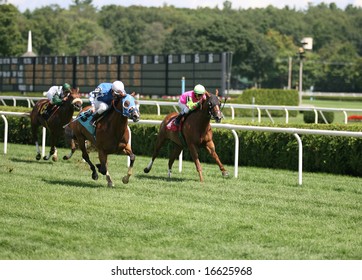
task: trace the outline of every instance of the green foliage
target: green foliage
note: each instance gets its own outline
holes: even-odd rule
[[[295,90],[266,89],[265,89],[250,89],[243,91],[243,94],[239,95],[235,100],[234,98],[233,103],[246,104],[253,104],[253,98],[254,100],[254,104],[261,105],[275,105],[298,106],[299,101],[298,92]],[[284,112],[280,110],[270,110],[271,116],[283,116]],[[252,114],[251,110],[249,111],[246,110],[242,112],[245,116],[249,116]],[[296,116],[297,112],[295,111],[291,111],[289,116]],[[265,111],[261,115],[266,116]]]
[[[19,12],[13,5],[9,4],[0,5],[0,15],[1,13],[0,22],[0,56],[12,56],[19,55],[25,53],[26,49],[25,44],[26,40],[22,37],[21,30],[19,24],[22,20],[22,16]]]
[[[324,119],[325,118],[328,124],[332,123],[334,120],[334,112],[327,112],[325,111],[321,113],[322,112],[318,111],[318,123],[323,124],[327,123],[324,120]],[[314,111],[304,111],[303,114],[303,119],[305,123],[315,123],[315,115]],[[323,116],[322,115],[323,113]],[[324,118],[323,117],[324,116]]]
[[[294,88],[297,84],[299,73],[299,61],[296,55],[301,39],[306,36],[314,38],[313,52],[307,51],[303,65],[303,90],[313,87],[317,91],[362,92],[360,75],[362,48],[361,44],[360,19],[362,15],[362,9],[348,5],[345,10],[338,9],[335,4],[328,4],[309,5],[306,10],[298,10],[288,7],[281,9],[270,6],[263,9],[233,9],[230,1],[225,1],[222,8],[211,8],[183,9],[165,5],[160,8],[135,6],[104,5],[99,11],[94,7],[91,0],[76,1],[65,10],[56,5],[47,6],[20,14],[13,5],[1,5],[0,35],[1,39],[0,56],[18,56],[25,52],[28,29],[33,31],[33,48],[38,55],[90,55],[113,54],[157,54],[218,52],[231,51],[233,55],[232,76],[246,79],[258,87],[269,88],[285,88],[288,82],[289,61],[292,61],[291,78]]]

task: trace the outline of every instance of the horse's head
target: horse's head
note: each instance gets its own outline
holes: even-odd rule
[[[207,106],[207,108],[208,112],[211,117],[211,119],[213,119],[218,123],[220,123],[223,116],[221,111],[220,108],[221,103],[217,95],[207,93],[206,96],[205,102],[204,102]]]
[[[80,111],[82,108],[83,101],[82,101],[80,97],[81,97],[79,93],[79,88],[75,88],[77,89],[71,89],[71,91],[68,96],[68,98],[71,102],[71,103],[76,111]]]
[[[118,106],[117,107],[121,106],[123,108],[118,108],[117,112],[121,112],[123,116],[133,120],[133,122],[138,122],[140,118],[140,113],[136,103],[136,101],[134,97],[134,94],[131,95],[127,94],[124,98],[117,96],[116,99],[120,99],[117,101],[120,101]]]

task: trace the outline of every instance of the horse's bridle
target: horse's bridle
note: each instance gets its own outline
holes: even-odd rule
[[[124,107],[122,103],[122,106],[126,109],[127,109],[127,116],[124,112],[124,111],[119,110],[116,106],[115,101],[122,102],[122,98],[118,97],[112,100],[112,106],[117,113],[119,113],[125,117],[130,118],[132,118],[133,122],[137,122],[139,120],[139,116],[138,109],[135,107],[128,108],[129,107]]]
[[[219,102],[216,104],[215,105],[213,101],[212,103],[211,97],[212,98],[219,100],[217,99],[219,98],[215,97],[210,96],[209,100],[207,102],[208,108],[208,112],[212,120],[214,120],[218,122],[220,122],[222,118],[222,114],[220,108],[220,102]]]

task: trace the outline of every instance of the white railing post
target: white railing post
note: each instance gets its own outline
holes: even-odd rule
[[[302,185],[302,179],[303,161],[303,147],[302,142],[300,136],[296,133],[292,134],[296,137],[298,144],[298,184],[301,185]]]
[[[42,157],[46,156],[45,155],[46,139],[46,129],[44,126],[42,129]]]
[[[238,172],[239,160],[238,162],[239,156],[239,139],[237,134],[235,130],[231,130],[233,135],[234,135],[235,143],[235,153],[234,158],[234,177],[237,178],[238,176]]]
[[[3,115],[1,115],[3,119],[5,124],[4,127],[4,154],[7,154],[7,150],[8,136],[8,122],[5,116]]]

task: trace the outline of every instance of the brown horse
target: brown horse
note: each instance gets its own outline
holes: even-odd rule
[[[67,124],[71,120],[73,116],[74,110],[80,110],[83,102],[80,98],[79,89],[71,89],[71,92],[63,99],[64,101],[62,105],[55,107],[49,118],[45,120],[42,113],[50,101],[47,99],[42,99],[37,102],[30,113],[32,134],[34,143],[35,143],[37,151],[36,159],[40,160],[41,156],[38,141],[38,133],[39,127],[45,127],[50,133],[50,142],[51,148],[49,154],[42,159],[47,160],[52,156],[53,161],[57,161],[58,157],[57,152],[56,145],[60,137],[64,132],[63,125]]]
[[[209,153],[215,160],[221,171],[223,176],[228,176],[228,173],[223,166],[215,150],[215,146],[212,137],[213,136],[210,124],[210,119],[215,119],[216,122],[220,122],[222,118],[222,114],[220,110],[220,99],[215,95],[206,93],[206,98],[200,102],[201,108],[191,112],[183,122],[181,131],[195,165],[200,179],[200,183],[204,181],[202,173],[202,169],[200,163],[197,148],[201,146],[205,147]],[[183,145],[178,131],[170,130],[170,126],[177,114],[178,113],[169,113],[164,119],[161,124],[154,152],[151,160],[147,167],[143,170],[147,174],[151,169],[155,159],[164,143],[168,139],[175,143],[173,152],[170,152],[168,166],[168,176],[171,177],[172,165],[183,149]]]
[[[126,184],[129,182],[129,178],[132,174],[132,170],[135,159],[129,140],[128,119],[129,118],[136,122],[140,119],[140,115],[134,99],[133,95],[128,95],[123,98],[115,96],[111,107],[97,123],[95,131],[91,133],[86,127],[95,130],[89,124],[89,120],[85,121],[81,119],[82,114],[86,116],[85,112],[89,112],[90,106],[84,109],[80,114],[79,119],[69,124],[66,133],[72,137],[70,142],[72,151],[68,156],[64,157],[64,159],[68,159],[72,156],[76,149],[76,142],[77,142],[82,152],[82,157],[88,164],[92,172],[92,179],[97,180],[98,178],[98,174],[94,165],[91,161],[88,154],[86,146],[86,140],[90,141],[95,146],[98,151],[98,156],[101,163],[96,165],[101,174],[106,175],[106,179],[109,187],[114,186],[107,167],[107,156],[110,154],[127,154],[130,158],[130,165],[128,169],[127,175],[123,177],[122,182]]]

